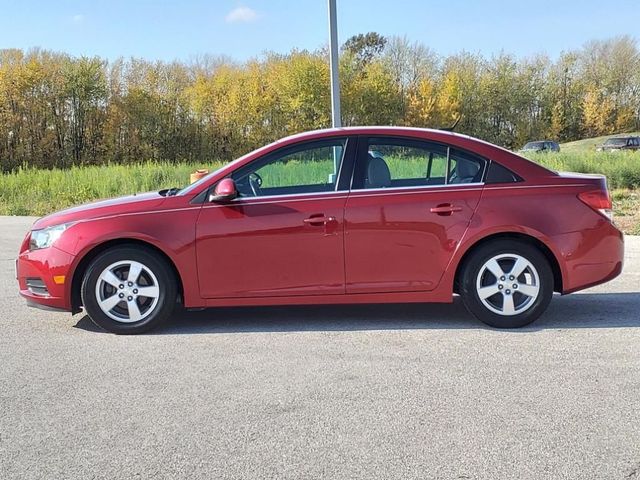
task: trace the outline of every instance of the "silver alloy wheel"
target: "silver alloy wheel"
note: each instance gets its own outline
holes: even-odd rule
[[[540,279],[537,271],[531,262],[522,256],[515,254],[500,254],[490,259],[481,267],[476,280],[476,287],[479,298],[484,306],[494,313],[505,316],[511,316],[523,313],[533,305],[540,292]]]
[[[126,260],[114,263],[105,268],[100,275],[96,284],[95,293],[97,302],[102,311],[113,320],[124,323],[131,323],[140,321],[149,316],[154,310],[158,302],[160,293],[158,280],[152,271],[141,262]]]

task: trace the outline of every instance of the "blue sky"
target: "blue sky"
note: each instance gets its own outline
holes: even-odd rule
[[[225,54],[241,61],[266,51],[287,52],[293,48],[316,49],[328,42],[326,0],[182,0],[48,0],[0,0],[0,48],[21,48],[40,47],[78,55],[99,56],[112,59],[122,55],[167,60],[187,60],[199,54]],[[384,35],[405,35],[411,40],[420,41],[442,55],[465,50],[489,55],[503,51],[522,56],[544,51],[555,58],[562,50],[577,48],[589,39],[600,39],[623,34],[637,35],[640,31],[640,0],[532,0],[526,1],[474,0],[401,0],[387,1],[365,0],[337,0],[340,43],[353,34],[376,31]]]

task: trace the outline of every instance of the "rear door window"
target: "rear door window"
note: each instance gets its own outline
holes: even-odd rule
[[[363,189],[440,186],[451,184],[477,183],[481,181],[486,164],[484,159],[443,144],[410,139],[377,137],[367,139],[366,149],[360,148],[352,189]]]

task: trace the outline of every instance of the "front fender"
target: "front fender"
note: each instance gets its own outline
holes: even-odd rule
[[[84,268],[92,253],[102,246],[116,241],[121,242],[129,240],[146,244],[160,251],[173,263],[183,287],[185,306],[198,305],[200,302],[196,271],[195,244],[195,226],[199,209],[188,208],[178,211],[174,210],[133,214],[83,221],[74,225],[68,232],[74,236],[62,241],[62,247],[70,249],[74,257],[70,270],[70,278],[75,278],[79,267]],[[73,289],[77,282],[73,281],[66,285],[68,298],[72,298]]]

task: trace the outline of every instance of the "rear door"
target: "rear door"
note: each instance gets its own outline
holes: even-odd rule
[[[487,162],[481,158],[446,145],[395,137],[360,137],[352,188],[345,208],[345,273],[347,293],[366,293],[428,291],[436,288],[450,259],[470,222],[481,195],[483,177]]]

